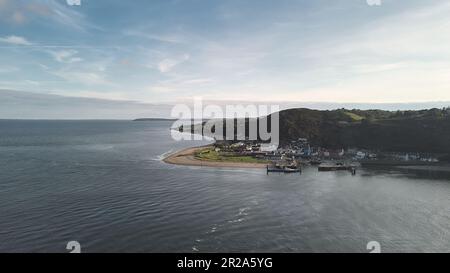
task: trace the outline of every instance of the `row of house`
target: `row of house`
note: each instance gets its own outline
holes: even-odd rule
[[[310,145],[307,139],[303,138],[299,138],[298,140],[292,141],[288,144],[281,147],[266,144],[255,141],[232,142],[226,141],[216,141],[216,147],[217,151],[238,153],[242,155],[251,156],[268,160],[297,159],[348,159],[356,161],[367,160],[376,160],[380,158],[392,160],[407,161],[415,161],[438,162],[438,159],[428,155],[423,155],[416,153],[378,153],[367,150],[362,150],[354,148],[350,148],[346,150],[344,148],[338,149],[328,149],[320,147],[314,147]]]

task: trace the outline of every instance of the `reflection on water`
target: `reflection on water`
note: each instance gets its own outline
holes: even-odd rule
[[[379,241],[384,252],[450,252],[450,177],[448,172],[398,168],[360,169],[355,177],[346,172],[318,173],[316,168],[306,168],[302,175],[266,174],[265,170],[251,169],[234,170],[166,165],[160,161],[162,155],[194,144],[170,140],[169,122],[87,121],[54,122],[46,121],[0,121],[0,230],[0,251],[13,252],[65,252],[67,242],[75,240],[81,243],[84,252],[263,252],[367,252],[366,246],[369,241]]]
[[[371,176],[388,174],[394,176],[403,177],[411,179],[423,180],[421,179],[430,180],[447,180],[450,184],[450,166],[380,166],[376,167],[368,167],[364,168],[366,175],[371,175]]]

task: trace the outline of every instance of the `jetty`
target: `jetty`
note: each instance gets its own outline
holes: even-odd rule
[[[353,165],[341,163],[323,163],[325,164],[320,164],[318,167],[318,171],[321,172],[342,171],[350,171],[354,176],[356,173],[356,167]]]

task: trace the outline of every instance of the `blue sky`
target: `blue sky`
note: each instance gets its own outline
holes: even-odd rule
[[[63,0],[0,0],[0,89],[16,90],[40,93],[156,103],[187,99],[198,95],[208,99],[266,101],[369,102],[367,103],[450,101],[450,5],[449,1],[384,0],[380,6],[369,6],[365,0],[316,0],[312,1],[292,0],[271,1],[263,0],[81,0],[81,6],[70,6]]]

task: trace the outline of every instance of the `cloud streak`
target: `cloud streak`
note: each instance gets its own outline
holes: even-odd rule
[[[171,71],[177,66],[189,60],[190,58],[191,57],[187,54],[184,54],[184,55],[178,58],[168,58],[163,60],[158,63],[158,70],[162,73],[167,73]]]
[[[0,38],[0,43],[3,43],[11,45],[24,46],[28,46],[33,44],[26,39],[26,38],[18,36],[12,35],[10,36]]]
[[[30,1],[18,0],[14,1],[10,0],[0,0],[0,14],[2,17],[3,21],[16,25],[21,25],[25,26],[32,25],[32,23],[43,22],[48,20],[57,25],[79,31],[85,32],[91,29],[95,29],[100,30],[100,28],[94,24],[91,23],[86,16],[67,4],[65,1],[62,3],[56,0],[38,0]]]
[[[74,50],[61,50],[59,51],[51,51],[49,52],[54,58],[57,62],[64,63],[73,63],[80,62],[84,59],[75,56],[78,54],[78,51]]]

